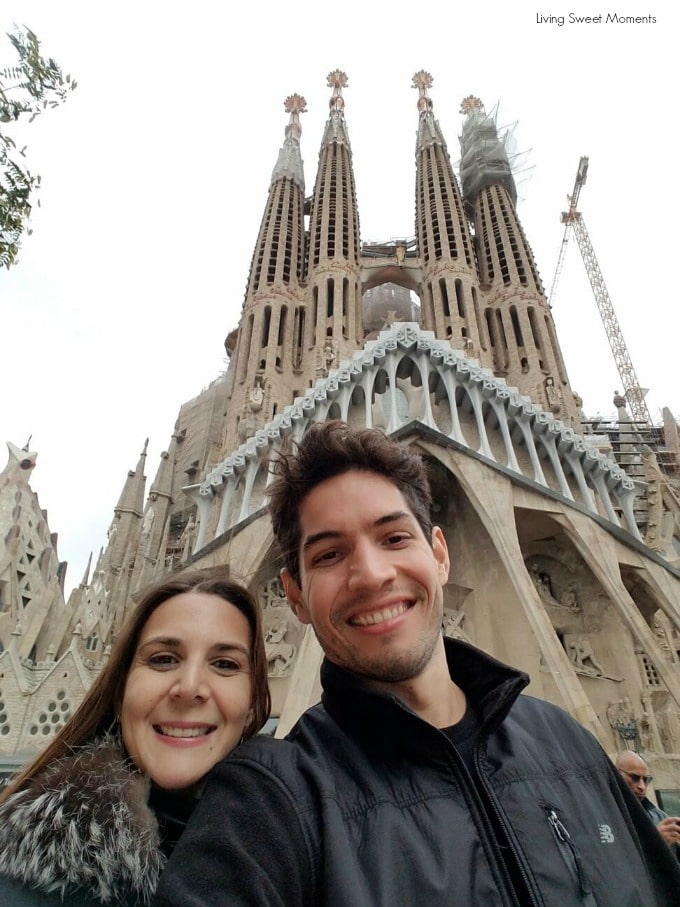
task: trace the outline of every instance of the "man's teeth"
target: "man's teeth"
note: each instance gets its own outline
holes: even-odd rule
[[[380,623],[404,613],[409,608],[405,602],[380,611],[358,615],[351,620],[351,623],[360,626],[366,626]]]
[[[203,727],[181,728],[176,727],[159,725],[157,728],[163,735],[180,738],[192,738],[207,735],[213,729],[209,727]]]

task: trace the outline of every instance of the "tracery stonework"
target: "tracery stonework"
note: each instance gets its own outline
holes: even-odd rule
[[[263,609],[263,626],[265,641],[265,649],[270,677],[285,677],[290,673],[295,661],[300,630],[300,626],[290,610],[281,579],[277,576],[262,583],[258,591],[258,599]]]

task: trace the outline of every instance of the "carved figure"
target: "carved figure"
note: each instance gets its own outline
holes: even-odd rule
[[[657,722],[662,742],[666,752],[675,752],[680,738],[680,720],[678,714],[675,710],[668,709],[657,714]]]
[[[659,645],[668,659],[670,657],[670,649],[666,629],[659,617],[655,617],[653,624],[653,630]]]
[[[251,412],[254,413],[259,412],[262,408],[264,400],[264,391],[259,380],[256,378],[256,382],[249,392],[248,402]]]
[[[296,647],[284,641],[288,628],[287,620],[280,618],[270,627],[265,636],[265,648],[270,676],[283,676],[293,663],[296,652]]]
[[[542,597],[551,599],[554,601],[552,593],[552,585],[550,576],[537,565],[539,564],[533,563],[530,568],[530,575],[539,593]]]
[[[572,583],[567,586],[561,597],[561,605],[574,613],[580,612],[581,608],[577,597],[575,585]]]
[[[280,577],[276,576],[261,584],[257,595],[262,603],[263,610],[274,607],[287,607],[287,598]]]
[[[562,394],[560,389],[555,385],[554,380],[551,376],[546,378],[544,385],[546,397],[551,411],[555,413],[560,411],[562,404]]]
[[[155,515],[153,507],[150,507],[145,514],[143,522],[141,531],[142,537],[146,538],[150,535],[155,517]]]
[[[569,654],[573,664],[577,672],[593,676],[604,676],[606,673],[596,658],[590,642],[585,636],[575,636],[568,643]]]
[[[323,349],[319,351],[316,370],[321,377],[327,377],[331,369],[337,366],[337,353],[334,345],[331,340],[327,340]]]
[[[197,525],[192,514],[180,538],[180,542],[183,546],[182,551],[182,559],[184,560],[189,557],[192,552],[196,536]]]

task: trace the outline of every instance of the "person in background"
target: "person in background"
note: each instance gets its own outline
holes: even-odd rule
[[[449,576],[449,555],[443,531],[431,523],[431,494],[422,458],[375,430],[360,430],[334,421],[310,425],[294,450],[284,451],[272,466],[277,476],[268,485],[273,528],[284,560],[282,578],[290,605],[301,622],[311,625],[326,656],[321,669],[322,701],[304,714],[286,740],[251,739],[211,771],[203,797],[161,879],[154,907],[391,907],[483,905],[487,907],[665,907],[678,904],[680,869],[596,739],[568,714],[548,702],[521,694],[530,678],[464,642],[442,637],[444,586]]]
[[[268,717],[270,706],[266,663],[259,608],[249,592],[229,579],[225,569],[177,574],[150,590],[136,607],[121,632],[108,661],[74,715],[45,750],[13,781],[0,797],[0,904],[15,907],[130,907],[149,903],[165,862],[183,830],[210,768],[243,740],[257,733]]]
[[[616,766],[625,781],[642,805],[648,815],[667,844],[673,847],[675,854],[680,860],[680,817],[671,817],[651,801],[647,796],[647,788],[653,779],[648,773],[647,763],[635,752],[628,750],[619,754],[616,760]]]

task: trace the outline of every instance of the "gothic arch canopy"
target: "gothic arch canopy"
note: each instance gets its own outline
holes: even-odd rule
[[[615,461],[594,449],[570,427],[459,350],[412,322],[393,324],[310,388],[208,473],[202,483],[183,489],[198,505],[201,521],[195,552],[208,543],[209,513],[219,498],[220,514],[218,525],[223,532],[263,505],[263,493],[251,497],[255,476],[289,436],[294,440],[301,437],[309,423],[338,415],[354,425],[381,428],[391,434],[412,420],[441,432],[437,419],[439,410],[446,413],[446,433],[463,452],[467,450],[573,502],[621,527],[619,512],[624,516],[624,528],[639,541],[640,537],[632,512],[636,486]],[[404,397],[408,398],[408,413],[404,414]]]

